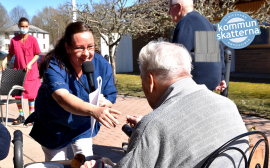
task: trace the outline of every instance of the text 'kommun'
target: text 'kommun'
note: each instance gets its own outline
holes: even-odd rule
[[[236,11],[238,12],[233,12],[226,15],[221,21],[221,22],[217,23],[217,27],[216,40],[218,41],[222,40],[223,43],[229,47],[232,48],[238,49],[243,48],[249,45],[253,40],[255,36],[261,34],[261,32],[258,26],[257,21],[258,20],[253,19],[248,15],[242,12]]]

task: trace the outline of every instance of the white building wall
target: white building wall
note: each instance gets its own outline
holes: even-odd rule
[[[45,34],[45,38],[44,39],[43,33],[38,33],[38,37],[37,39],[39,46],[39,47],[41,51],[41,53],[45,53],[49,52],[49,46],[50,48],[49,43],[49,34]],[[34,37],[36,37],[35,35]]]
[[[123,36],[119,43],[116,54],[116,73],[133,72],[133,54],[132,41],[131,36]],[[106,44],[104,40],[101,38],[100,37],[101,47],[101,53],[103,56],[108,55],[109,55],[109,48]],[[117,34],[112,34],[116,37],[117,37]]]
[[[5,49],[1,51],[3,51],[7,53],[8,53],[9,47],[6,49],[6,44],[10,45],[8,44],[10,44],[10,39],[5,39],[4,42],[3,48],[4,47],[3,49]]]
[[[0,34],[0,43],[3,42],[4,44],[4,40],[3,35]],[[0,45],[0,51],[2,51],[3,47],[3,45]]]
[[[119,43],[118,48],[116,54],[116,71],[117,73],[126,72],[133,72],[133,56],[132,39],[128,36],[123,36]]]
[[[8,47],[10,44],[11,39],[15,36],[13,32],[12,34],[9,34],[9,39],[5,39],[5,35],[3,35],[4,40],[4,44],[1,51],[3,51],[7,53],[8,53],[9,49],[9,47],[7,49],[6,50],[6,45],[8,45]]]
[[[100,37],[101,49],[101,54],[104,58],[105,55],[109,55],[109,45],[108,47],[105,41],[104,41],[102,37]],[[106,35],[105,39],[108,40],[108,38]]]

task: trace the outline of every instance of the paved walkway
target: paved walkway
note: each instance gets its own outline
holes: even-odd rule
[[[129,97],[121,96],[117,96],[117,103],[112,107],[122,112],[122,115],[119,117],[120,125],[113,129],[106,129],[103,125],[100,131],[96,137],[94,137],[93,142],[94,154],[104,156],[110,158],[113,162],[117,162],[125,155],[121,148],[122,142],[127,142],[128,137],[122,132],[121,128],[125,123],[125,118],[127,114],[132,115],[144,115],[152,111],[152,110],[148,104],[146,99],[142,98]],[[22,126],[22,125],[15,126],[11,125],[13,121],[18,115],[18,111],[16,105],[11,105],[9,108],[9,118],[8,127],[7,127],[13,137],[13,132],[19,128],[23,133],[23,154],[24,164],[35,162],[39,162],[44,161],[44,155],[40,145],[36,142],[29,136],[29,132],[31,131],[31,127]],[[270,121],[268,120],[256,117],[242,116],[243,119],[248,129],[254,126],[256,126],[257,131],[261,131],[267,134],[269,141],[270,139]],[[13,168],[13,160],[12,162],[13,154],[13,144],[11,143],[10,151],[8,157],[4,160],[0,162],[0,168]],[[71,149],[69,146],[68,151],[68,158],[71,159],[73,158],[73,154]],[[28,114],[28,104],[25,100],[25,110]],[[251,139],[256,140],[256,137]]]

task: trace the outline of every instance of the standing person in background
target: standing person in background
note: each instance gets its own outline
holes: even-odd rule
[[[170,0],[169,5],[169,10],[168,14],[172,16],[172,21],[177,24],[174,32],[173,39],[173,43],[183,44],[187,49],[190,53],[195,52],[195,31],[215,31],[215,28],[212,23],[208,21],[205,17],[201,16],[197,11],[193,11],[193,0]],[[225,72],[224,55],[224,51],[220,43],[220,58],[221,56],[220,62],[195,62],[193,56],[192,60],[192,64],[194,69],[191,72],[194,81],[198,84],[205,84],[209,90],[217,90],[222,92],[227,86],[224,77]]]
[[[40,82],[37,63],[37,59],[39,58],[40,49],[36,38],[28,34],[29,28],[29,22],[27,18],[21,17],[18,23],[18,26],[20,30],[20,34],[11,39],[9,50],[9,54],[7,56],[3,61],[1,70],[3,71],[8,63],[15,54],[14,69],[25,69],[27,74],[24,85],[25,90],[22,97],[28,99],[29,105],[29,115],[33,114],[35,107],[35,99],[37,95],[39,87],[41,86],[41,82]],[[13,125],[17,125],[25,122],[25,118],[22,111],[22,107],[21,102],[17,104],[20,114],[16,120],[14,120]],[[15,96],[15,99],[21,100],[20,96]],[[27,124],[32,126],[32,123]]]

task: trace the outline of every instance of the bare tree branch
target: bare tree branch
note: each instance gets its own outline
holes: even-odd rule
[[[20,18],[23,17],[27,17],[25,18],[29,19],[29,16],[26,11],[23,7],[18,5],[9,12],[9,16],[13,24],[17,24]]]

